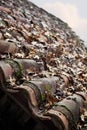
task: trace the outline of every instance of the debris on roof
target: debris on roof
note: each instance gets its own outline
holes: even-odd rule
[[[9,130],[13,130],[16,128],[36,130],[40,129],[49,130],[87,130],[87,49],[85,45],[84,46],[84,41],[79,38],[72,30],[67,24],[58,18],[38,7],[29,1],[27,0],[12,0],[4,1],[6,0],[1,0],[0,5],[0,90],[0,130],[7,128]]]

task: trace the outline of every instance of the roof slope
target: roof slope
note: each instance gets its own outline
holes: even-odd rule
[[[69,98],[76,98],[79,104],[78,111],[82,107],[83,109],[83,99],[80,98],[87,93],[87,49],[84,44],[84,43],[72,30],[68,25],[68,24],[56,17],[42,9],[38,7],[29,1],[25,0],[2,0],[0,3],[0,76],[1,88],[5,87],[4,90],[10,97],[13,96],[12,100],[13,99],[17,98],[16,101],[24,110],[28,114],[30,114],[27,108],[30,107],[30,110],[33,111],[33,114],[40,119],[45,119],[43,120],[49,119],[47,115],[53,116],[54,110],[48,110],[53,108],[58,102],[58,106],[66,105],[65,106],[66,109],[67,105],[66,97],[73,96]],[[84,119],[84,126],[80,125],[79,119],[80,116],[77,111],[72,112],[74,111],[68,107],[68,110],[70,110],[74,117],[77,115],[77,118],[74,119],[77,124],[74,129],[76,129],[77,126],[81,128],[86,125],[87,114],[87,108],[84,109],[83,117]],[[63,114],[63,120],[61,117],[62,123],[66,117],[66,113],[71,114],[63,108],[55,108]],[[21,93],[23,91],[22,97],[24,94],[28,96],[27,97],[30,103],[26,105],[26,101],[22,102],[21,99]],[[59,130],[63,129],[68,130],[67,126],[67,118],[66,123],[61,129],[61,125],[56,126]],[[74,104],[73,108],[74,110],[77,108],[77,104]],[[37,110],[38,108],[38,113],[41,112],[40,114],[37,114]],[[25,96],[23,96],[24,100],[26,100]],[[70,104],[72,104],[72,100],[70,100]],[[19,97],[16,92],[19,92]],[[54,116],[58,114],[55,113]],[[59,122],[60,117],[58,117]],[[72,95],[72,94],[76,94],[77,95]],[[84,97],[87,98],[87,95]],[[43,112],[47,111],[47,113]],[[46,115],[44,118],[44,114]],[[27,93],[25,94],[24,91]],[[80,95],[81,97],[77,96]],[[69,114],[69,120],[70,116]],[[68,123],[73,124],[69,122]],[[55,125],[55,121],[54,122]]]

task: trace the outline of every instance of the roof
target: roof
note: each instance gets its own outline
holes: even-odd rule
[[[26,113],[26,117],[23,116],[22,123],[26,119],[30,119],[31,117],[38,121],[40,120],[41,122],[46,121],[50,122],[51,121],[56,129],[63,130],[68,130],[83,129],[87,128],[87,68],[87,49],[84,44],[84,42],[72,30],[68,25],[68,24],[56,17],[42,9],[38,7],[29,1],[25,0],[7,0],[9,1],[2,0],[0,3],[0,83],[1,92],[3,91],[7,95],[4,100],[8,97],[13,101]],[[49,126],[46,124],[47,128]],[[2,111],[2,104],[1,109]],[[0,101],[3,102],[3,100]]]

